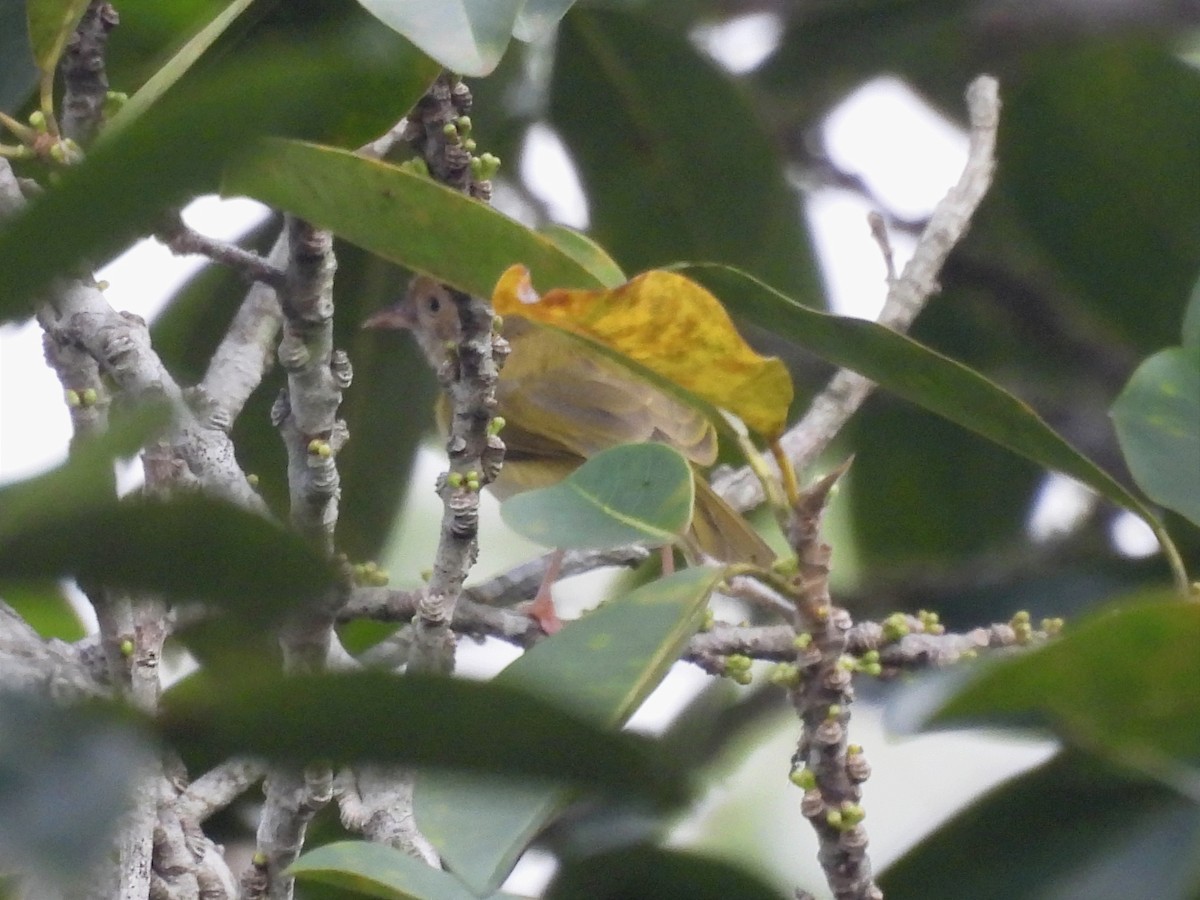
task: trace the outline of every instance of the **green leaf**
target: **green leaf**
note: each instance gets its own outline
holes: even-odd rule
[[[553,32],[570,7],[574,5],[575,0],[526,0],[522,5],[513,30],[513,35],[521,41],[530,42],[540,40]]]
[[[681,34],[659,31],[642,18],[609,11],[575,9],[567,16],[559,35],[551,92],[551,124],[568,144],[590,200],[591,232],[629,272],[639,272],[679,260],[710,260],[738,266],[816,306],[822,294],[795,190],[784,180],[783,165],[743,94]],[[603,111],[603,127],[597,127],[597,111]],[[564,286],[535,278],[535,284]]]
[[[1069,279],[1093,301],[1092,310],[1147,352],[1167,344],[1193,280],[1200,253],[1200,186],[1194,177],[1195,148],[1200,142],[1200,72],[1179,60],[1167,44],[1096,42],[1067,53],[1056,47],[1030,62],[1028,74],[1005,100],[998,151],[1007,185],[1028,225]]]
[[[426,675],[395,676],[378,672],[285,676],[263,665],[216,669],[181,683],[164,698],[164,710],[157,723],[161,734],[198,770],[242,752],[300,764],[319,757],[341,763],[372,761],[467,770],[574,785],[587,790],[673,801],[681,796],[681,781],[672,764],[645,739],[614,733],[509,684],[483,683]]]
[[[37,83],[38,75],[36,63],[33,58],[28,35],[28,23],[23,3],[18,2],[0,3],[0,112],[14,113],[26,99]]]
[[[877,395],[854,417],[846,434],[856,456],[848,480],[848,498],[853,515],[855,544],[868,566],[948,564],[1024,540],[1033,494],[1045,475],[1039,467],[950,422],[885,395]]]
[[[870,321],[819,313],[772,289],[748,275],[726,266],[685,266],[682,271],[709,287],[733,313],[761,326],[832,363],[860,373],[895,394],[1046,467],[1066,474],[1089,486],[1114,503],[1137,514],[1152,526],[1168,553],[1173,549],[1157,518],[1145,504],[1059,436],[1028,405],[974,371],[905,336]]]
[[[966,884],[973,900],[1153,897],[1157,900],[1193,900],[1198,887],[1193,854],[1178,849],[1195,846],[1200,836],[1200,807],[1161,786],[1131,778],[1127,772],[1101,765],[1081,754],[1067,752],[1031,772],[1003,784],[940,827],[882,872],[881,885],[889,900],[937,900],[963,897]]]
[[[53,884],[76,894],[80,880],[104,860],[112,847],[112,837],[142,766],[149,763],[150,754],[134,735],[87,710],[68,709],[47,699],[13,693],[0,693],[0,809],[0,870],[31,873],[44,890]]]
[[[0,598],[43,637],[59,639],[70,642],[77,641],[87,636],[87,631],[59,583],[42,581],[9,583],[0,584]]]
[[[33,308],[32,293],[83,258],[100,259],[151,228],[163,208],[199,192],[213,189],[226,162],[245,148],[247,140],[267,132],[310,135],[345,126],[346,108],[354,109],[358,127],[375,127],[381,107],[403,110],[420,96],[434,75],[433,64],[410,47],[389,46],[385,58],[374,52],[349,54],[344,46],[349,37],[341,33],[326,43],[315,42],[302,51],[266,46],[253,62],[242,59],[168,93],[148,111],[110,140],[100,140],[82,164],[64,172],[60,183],[33,202],[0,233],[0,323],[27,314]]]
[[[0,538],[0,577],[22,579],[73,576],[104,586],[159,593],[172,598],[221,602],[260,627],[306,599],[315,598],[334,584],[336,574],[332,566],[295,535],[242,508],[201,495],[181,495],[168,501],[137,497],[73,506],[71,497],[53,493],[66,476],[57,471],[29,486],[21,500],[43,499],[51,509],[33,521],[18,522],[19,531],[9,526]]]
[[[103,133],[106,139],[111,139],[115,134],[138,118],[190,69],[194,64],[251,4],[254,0],[233,0],[201,29],[161,68],[137,91],[114,117],[106,123]]]
[[[1200,525],[1200,351],[1178,348],[1157,353],[1140,364],[1112,407],[1112,414],[1123,454],[1138,485],[1151,499],[1189,519],[1193,524]]]
[[[649,846],[638,846],[599,854],[566,863],[546,894],[547,900],[626,900],[630,898],[653,898],[661,900],[784,900],[783,895],[759,878],[727,862],[682,851]]]
[[[471,76],[487,76],[498,64],[508,45],[521,5],[521,0],[438,0],[434,2],[413,3],[408,0],[358,0],[364,8],[451,71]]]
[[[506,501],[501,508],[502,518],[511,529],[538,544],[563,549],[602,549],[640,541],[657,546],[668,544],[684,532],[691,520],[694,501],[693,475],[688,461],[679,452],[664,444],[651,442],[614,447],[596,454],[556,485],[524,492]]]
[[[57,523],[107,507],[115,501],[114,461],[134,456],[153,436],[161,432],[169,421],[167,411],[162,407],[145,406],[127,419],[114,419],[105,433],[76,444],[68,461],[47,473],[0,488],[0,546],[25,531],[50,527]]]
[[[35,62],[44,75],[53,72],[68,39],[78,24],[89,4],[89,0],[28,0],[26,8],[30,42],[33,49]]]
[[[661,681],[703,619],[708,594],[720,572],[709,569],[688,569],[609,602],[532,648],[497,677],[497,684],[520,687],[540,697],[568,705],[590,720],[611,728],[623,723]],[[474,777],[422,774],[416,782],[414,804],[418,825],[455,872],[479,895],[499,887],[529,842],[568,801],[570,795],[555,787]]]
[[[436,869],[392,847],[361,841],[343,841],[321,847],[302,856],[288,868],[287,873],[303,881],[315,881],[354,891],[363,895],[391,900],[478,900],[478,895],[467,890],[453,875]],[[489,893],[486,900],[518,900],[514,895],[503,893]]]
[[[530,268],[539,283],[567,287],[599,287],[597,278],[548,238],[530,230],[489,207],[422,176],[406,172],[398,167],[331,148],[296,142],[268,140],[230,172],[222,185],[225,194],[241,193],[297,214],[380,256],[474,294],[489,297],[502,272],[518,261]]]
[[[542,229],[541,233],[551,240],[560,250],[575,260],[596,278],[602,287],[614,288],[629,280],[620,267],[603,248],[588,236],[565,226],[552,224]]]
[[[1187,603],[1148,602],[1096,615],[1070,627],[1064,637],[1023,654],[972,670],[969,676],[932,682],[925,696],[911,699],[911,721],[939,724],[985,717],[1049,722],[1063,739],[1091,754],[1144,773],[1170,786],[1180,784],[1188,767],[1200,766],[1200,695],[1194,688],[1200,681],[1200,605]]]

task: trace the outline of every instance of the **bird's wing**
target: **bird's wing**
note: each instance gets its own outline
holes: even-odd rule
[[[502,371],[497,393],[501,414],[511,423],[536,433],[538,438],[585,457],[619,444],[654,440],[670,445],[699,465],[709,465],[716,459],[717,443],[714,427],[704,414],[646,381],[617,362],[565,334],[512,321],[505,328],[513,350]]]

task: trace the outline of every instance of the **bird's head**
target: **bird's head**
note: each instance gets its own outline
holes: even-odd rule
[[[399,301],[375,313],[363,322],[362,328],[410,330],[415,336],[422,350],[435,370],[448,359],[448,347],[455,346],[460,342],[462,330],[456,303],[445,286],[427,276],[417,275],[410,282],[405,294]]]

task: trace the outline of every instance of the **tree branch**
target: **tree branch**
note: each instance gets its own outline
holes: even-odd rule
[[[948,255],[967,232],[971,218],[990,186],[995,166],[995,148],[1000,106],[997,81],[989,76],[981,76],[973,81],[966,92],[970,125],[968,159],[959,180],[936,207],[911,258],[899,278],[890,285],[879,323],[903,334],[939,287],[938,277]],[[850,370],[840,370],[811,404],[803,418],[780,438],[783,448],[797,471],[806,471],[831,442],[874,389],[875,383]],[[752,509],[764,500],[761,484],[746,467],[714,478],[712,487],[738,510]]]

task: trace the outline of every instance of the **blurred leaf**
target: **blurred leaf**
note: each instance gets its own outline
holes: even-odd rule
[[[670,764],[647,740],[612,732],[511,685],[475,682],[424,675],[395,676],[376,672],[286,676],[263,665],[220,670],[220,677],[193,677],[165,697],[159,728],[165,739],[200,769],[241,753],[300,763],[320,758],[346,763],[369,760],[533,778],[599,791],[673,801],[681,795],[682,783]]]
[[[727,900],[735,897],[739,900],[784,900],[783,896],[762,880],[729,863],[682,851],[646,846],[640,846],[608,852],[566,863],[546,894],[547,900],[626,900],[652,897],[656,900]]]
[[[901,722],[942,724],[981,717],[1046,721],[1069,743],[1089,753],[1146,774],[1172,787],[1194,777],[1186,772],[1200,764],[1200,696],[1194,688],[1200,677],[1200,656],[1194,651],[1200,641],[1200,605],[1176,602],[1147,602],[1094,615],[1076,625],[1072,623],[1064,637],[1015,657],[992,661],[956,678],[931,680],[920,694],[910,697]]]
[[[56,273],[67,270],[82,257],[101,258],[151,227],[162,208],[214,187],[223,165],[255,136],[266,132],[313,133],[344,124],[343,107],[361,104],[360,111],[379,110],[384,101],[394,109],[404,109],[418,98],[433,76],[430,62],[412,49],[407,57],[392,52],[384,62],[369,53],[348,58],[339,40],[295,50],[264,48],[253,66],[243,60],[169,93],[136,121],[109,140],[100,139],[82,164],[64,173],[59,184],[31,203],[0,234],[0,322],[27,314],[32,307],[30,296]]]
[[[611,728],[623,723],[658,685],[702,622],[709,592],[720,572],[696,567],[652,583],[609,602],[529,650],[496,678],[495,683],[523,688],[533,694],[571,707],[590,720]],[[414,806],[418,825],[456,874],[479,895],[499,887],[529,842],[568,801],[568,793],[551,786],[466,776],[421,774],[415,785]]]
[[[733,314],[746,317],[829,361],[864,375],[893,393],[1044,466],[1074,477],[1116,504],[1142,517],[1163,541],[1167,538],[1155,516],[1141,501],[1056,434],[1030,407],[976,372],[900,334],[869,321],[820,313],[805,307],[740,271],[720,266],[687,266],[684,271],[712,289]]]
[[[133,456],[169,423],[166,409],[147,405],[125,419],[115,418],[106,432],[75,444],[69,461],[44,474],[0,488],[0,545],[33,529],[52,528],[55,524],[110,507],[115,501],[114,461]]]
[[[342,491],[337,546],[354,560],[377,559],[408,494],[410,477],[421,439],[432,427],[434,402],[437,389],[435,378],[422,354],[405,335],[361,330],[360,323],[372,312],[397,299],[404,274],[397,267],[357,247],[339,243],[336,288],[335,342],[348,350],[354,365],[354,383],[346,393],[339,413],[347,422],[352,439],[337,455]]]
[[[783,165],[743,95],[682,35],[657,30],[643,19],[610,11],[576,9],[566,17],[558,38],[551,90],[551,122],[569,147],[590,200],[591,231],[627,271],[642,271],[680,260],[711,260],[738,266],[811,304],[820,306],[822,293],[796,194],[783,177]],[[536,283],[570,287],[534,271]],[[603,126],[598,128],[598,111],[603,111]]]
[[[686,530],[692,517],[695,496],[692,471],[687,459],[678,451],[660,442],[621,445],[598,453],[559,482],[548,487],[526,491],[507,500],[500,509],[505,523],[520,535],[545,546],[563,549],[604,549],[641,541],[655,547],[670,544]]]
[[[880,882],[889,900],[956,900],[966,894],[974,900],[1060,900],[1149,897],[1159,900],[1194,900],[1200,887],[1192,853],[1179,851],[1200,841],[1200,807],[1159,785],[1141,781],[1075,753],[1064,753],[1037,769],[1003,784],[937,829],[884,871]]]
[[[1124,455],[1139,486],[1153,500],[1179,513],[1200,526],[1200,369],[1200,345],[1190,350],[1180,348],[1158,352],[1140,365],[1112,408],[1112,414]]]
[[[43,637],[60,639],[66,641],[76,641],[86,636],[87,632],[62,588],[59,584],[51,581],[33,582],[0,583],[0,600],[14,610]]]
[[[254,0],[233,0],[203,28],[198,32],[148,81],[135,93],[115,116],[106,123],[104,130],[105,138],[109,139],[140,116],[189,70],[192,66],[251,4]]]
[[[392,847],[361,841],[346,841],[324,846],[302,855],[286,872],[304,882],[316,881],[352,890],[357,893],[386,900],[476,900],[477,895],[466,889],[453,875],[436,869]],[[489,893],[486,900],[519,900],[514,895],[503,893]]]
[[[29,95],[37,83],[38,73],[29,40],[25,3],[13,0],[0,3],[0,112],[14,113]]]
[[[520,0],[438,0],[414,4],[408,0],[359,0],[363,7],[451,71],[471,76],[486,76],[496,67],[507,47],[522,4]]]
[[[592,274],[601,285],[608,288],[615,288],[628,280],[619,266],[602,247],[586,235],[562,225],[551,224],[540,231],[558,247]]]
[[[180,600],[213,600],[237,609],[239,617],[249,617],[248,627],[274,621],[284,612],[332,587],[335,576],[332,567],[295,535],[253,513],[202,495],[181,495],[165,502],[136,496],[73,510],[69,498],[58,497],[59,511],[0,538],[0,576],[8,578],[52,578],[70,575],[106,586],[158,593]]]
[[[36,65],[44,74],[53,72],[68,39],[75,29],[88,6],[89,0],[27,0],[26,5],[29,37]]]
[[[520,9],[512,34],[522,41],[531,42],[539,40],[551,34],[556,28],[559,22],[576,0],[525,0]]]
[[[1200,142],[1200,73],[1176,58],[1171,48],[1141,44],[1096,43],[1069,53],[1057,48],[1042,55],[1004,103],[998,154],[1018,206],[1061,270],[1094,301],[1095,311],[1145,352],[1168,344],[1200,259],[1200,183],[1194,178],[1195,148]]]
[[[150,755],[133,734],[85,710],[63,708],[47,699],[20,694],[0,693],[0,809],[0,868],[33,874],[43,889],[50,885],[79,890],[81,880],[108,855],[115,827],[126,808],[140,767],[150,763]]]
[[[851,422],[847,436],[856,456],[849,477],[849,499],[853,513],[855,547],[869,566],[951,564],[965,557],[1024,540],[1026,522],[1036,489],[1044,476],[1038,466],[948,421],[886,396],[875,396]]]
[[[1194,292],[1184,319],[1183,347],[1157,352],[1139,366],[1114,404],[1111,412],[1123,452],[1138,485],[1153,500],[1189,519],[1193,524],[1200,525],[1200,366],[1200,289]]]
[[[340,150],[292,141],[268,140],[227,174],[223,187],[225,193],[242,193],[303,217],[380,256],[468,292],[489,297],[501,274],[517,261],[529,266],[541,282],[568,287],[596,287],[598,283],[594,275],[549,240],[477,201],[422,176]]]
[[[516,264],[502,275],[491,298],[496,312],[502,316],[519,316],[581,336],[643,366],[704,401],[740,417],[750,429],[769,439],[782,434],[793,393],[789,374],[780,359],[760,357],[742,338],[719,301],[700,285],[674,272],[649,271],[612,290],[567,290],[556,286],[539,298],[524,267]]]

